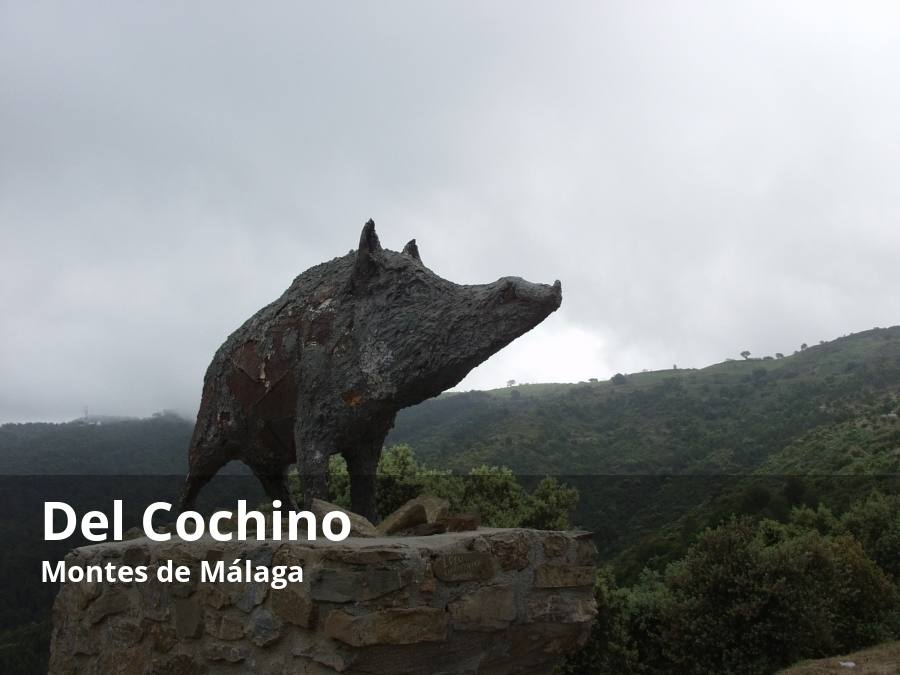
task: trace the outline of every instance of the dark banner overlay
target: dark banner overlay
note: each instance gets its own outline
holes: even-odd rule
[[[578,504],[570,521],[575,527],[592,532],[602,561],[615,561],[618,569],[637,573],[646,565],[658,567],[677,557],[700,530],[737,514],[786,520],[794,507],[816,507],[821,503],[838,513],[874,490],[887,494],[900,494],[900,476],[749,476],[745,475],[667,476],[578,476],[557,476],[556,480],[578,490]],[[122,500],[122,529],[140,528],[145,508],[153,502],[164,501],[173,504],[171,514],[159,513],[155,526],[173,523],[184,478],[180,475],[162,476],[21,475],[0,477],[0,530],[4,544],[0,549],[0,632],[13,631],[15,639],[20,641],[19,631],[34,631],[20,640],[46,650],[49,633],[51,609],[59,584],[42,582],[42,563],[61,561],[69,550],[92,543],[84,539],[78,526],[72,536],[62,541],[44,541],[45,501],[66,502],[80,518],[90,510],[102,511],[112,521],[114,500]],[[252,476],[220,475],[211,482],[194,508],[206,517],[220,509],[235,511],[238,499],[246,499],[250,509],[266,503],[257,478]],[[528,491],[534,490],[544,476],[516,476],[515,480]],[[485,478],[453,476],[453,480],[477,481]]]
[[[782,520],[796,506],[817,506],[821,500],[837,512],[874,489],[890,494],[900,492],[900,476],[580,476],[558,476],[557,480],[578,490],[579,500],[572,521],[575,526],[592,532],[602,558],[612,559],[625,549],[644,545],[645,562],[652,561],[660,527],[666,525],[670,536],[689,539],[700,529],[735,514],[758,515]],[[165,525],[175,521],[178,498],[183,482],[183,476],[0,476],[0,523],[4,544],[0,551],[3,574],[0,578],[0,631],[47,617],[56,589],[55,584],[41,583],[41,562],[62,560],[70,549],[92,543],[84,539],[79,525],[67,540],[44,541],[44,503],[48,501],[64,502],[72,507],[79,518],[89,511],[102,511],[112,521],[114,500],[123,500],[122,529],[140,528],[146,506],[162,500],[174,504],[172,513],[158,512],[154,525]],[[235,511],[237,499],[246,499],[251,509],[266,501],[257,481],[253,476],[220,476],[209,485],[195,509],[206,516],[220,509]],[[515,477],[527,490],[538,484],[542,476],[519,476]],[[650,533],[658,535],[644,542]],[[480,480],[475,476],[462,480]]]

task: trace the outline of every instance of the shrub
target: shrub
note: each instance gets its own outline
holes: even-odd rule
[[[422,494],[431,494],[448,499],[454,512],[475,512],[479,514],[484,525],[496,527],[531,527],[541,529],[567,529],[571,527],[570,514],[578,504],[578,490],[549,477],[544,478],[530,494],[509,468],[485,465],[474,468],[465,476],[427,468],[418,462],[411,447],[402,443],[384,450],[378,466],[376,479],[378,508],[382,515],[389,514],[411,499]],[[345,508],[350,508],[349,477],[346,464],[342,457],[336,455],[331,458],[329,470],[329,489],[332,501]]]
[[[900,634],[900,596],[886,574],[867,556],[861,544],[849,534],[828,535],[801,526],[799,520],[786,525],[767,519],[755,525],[749,518],[736,518],[714,529],[704,531],[682,560],[668,565],[662,575],[646,572],[631,589],[615,589],[609,577],[599,577],[597,595],[602,611],[588,644],[568,661],[562,673],[682,673],[686,675],[714,673],[767,674],[803,658],[819,657],[853,650]],[[826,524],[830,514],[808,510],[798,514],[801,521],[815,515],[817,523]]]
[[[843,516],[841,523],[861,544],[867,555],[896,581],[900,580],[900,496],[894,495],[887,496],[875,490],[868,498],[855,504]]]

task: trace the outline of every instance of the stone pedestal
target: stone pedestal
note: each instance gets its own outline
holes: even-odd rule
[[[519,529],[484,529],[419,537],[352,538],[341,542],[216,542],[208,537],[192,543],[157,543],[142,539],[79,548],[68,555],[68,565],[107,564],[149,565],[147,582],[126,584],[64,583],[55,603],[50,672],[57,675],[73,673],[244,674],[455,674],[550,673],[561,657],[586,641],[596,610],[592,592],[596,551],[587,535]],[[200,561],[250,560],[255,565],[302,565],[304,581],[276,590],[266,583],[201,582]],[[161,583],[155,579],[155,568],[169,560],[192,567],[190,583]]]

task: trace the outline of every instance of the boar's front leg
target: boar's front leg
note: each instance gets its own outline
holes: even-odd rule
[[[333,444],[323,439],[304,435],[300,426],[300,416],[295,424],[295,443],[297,455],[297,467],[303,486],[303,509],[311,509],[313,499],[329,500],[328,483],[328,466]]]
[[[313,499],[328,500],[329,496],[327,476],[328,477],[329,452],[319,444],[311,444],[298,450],[298,460],[297,465],[303,486],[303,507],[307,510],[311,508]]]
[[[297,510],[294,498],[289,489],[284,471],[273,471],[271,467],[264,467],[256,465],[251,465],[251,469],[261,484],[268,498],[273,501],[279,499],[282,503],[282,508],[293,510]]]

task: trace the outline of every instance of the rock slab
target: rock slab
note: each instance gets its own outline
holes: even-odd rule
[[[596,549],[586,534],[515,529],[483,529],[418,537],[352,538],[339,543],[261,541],[220,543],[206,537],[195,542],[157,543],[142,538],[75,549],[67,558],[67,565],[148,564],[150,579],[140,584],[64,583],[55,602],[50,671],[52,675],[83,673],[140,675],[153,673],[190,674],[396,674],[488,675],[550,673],[563,656],[585,642],[597,610],[592,592]],[[292,564],[303,566],[303,581],[277,590],[264,583],[200,582],[200,562],[238,559],[266,566]],[[155,568],[171,559],[193,568],[190,583],[171,584],[155,581]]]

